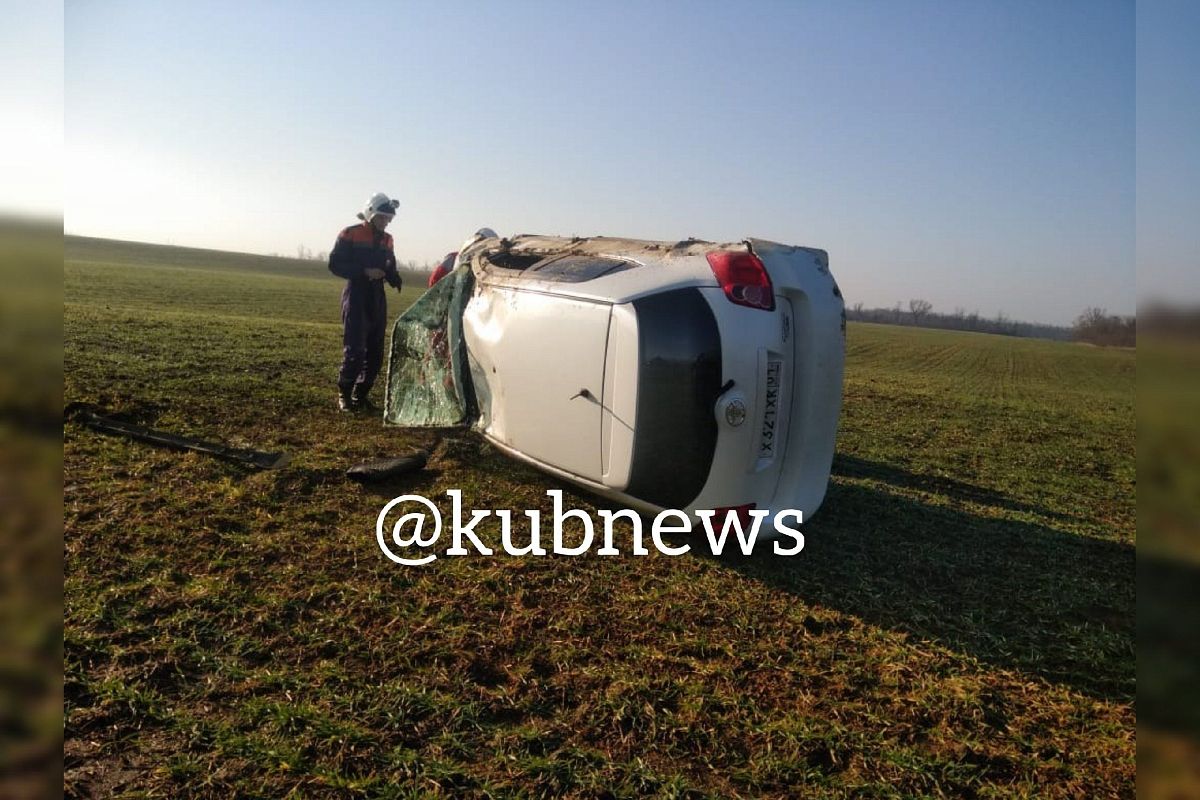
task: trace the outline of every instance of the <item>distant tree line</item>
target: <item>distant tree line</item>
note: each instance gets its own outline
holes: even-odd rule
[[[1156,301],[1138,312],[1142,323],[1141,328],[1144,333],[1160,337],[1195,341],[1200,340],[1200,307],[1170,306]]]
[[[1105,309],[1089,307],[1077,318],[1072,328],[1072,336],[1073,340],[1104,346],[1118,346],[1131,347],[1136,345],[1136,316],[1109,315]]]
[[[297,246],[297,258],[301,260],[328,261],[328,251],[319,251],[315,252],[301,244]]]
[[[988,333],[1011,336],[1027,337],[1066,341],[1073,338],[1073,329],[1063,326],[1024,322],[1010,319],[1002,312],[993,317],[984,317],[977,311],[968,313],[962,308],[957,308],[951,313],[934,312],[932,303],[923,299],[911,299],[906,308],[899,301],[893,308],[864,308],[862,303],[857,303],[846,309],[847,320]]]

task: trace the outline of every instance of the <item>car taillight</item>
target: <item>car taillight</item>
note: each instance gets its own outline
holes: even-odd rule
[[[749,530],[749,527],[752,523],[752,518],[749,512],[757,507],[755,503],[751,503],[730,507],[723,507],[714,509],[714,524],[724,525],[730,513],[734,514],[741,522],[743,531]]]
[[[729,300],[736,304],[771,311],[775,308],[773,289],[770,278],[761,260],[754,253],[739,251],[721,251],[707,253],[707,259],[713,272]]]

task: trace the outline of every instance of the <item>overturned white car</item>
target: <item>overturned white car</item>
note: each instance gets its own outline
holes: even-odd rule
[[[721,244],[692,240],[670,243],[608,238],[560,238],[524,235],[509,240],[479,234],[460,251],[455,269],[402,315],[393,329],[385,405],[385,421],[404,426],[474,426],[502,451],[601,495],[642,511],[714,509],[800,511],[806,521],[820,505],[828,483],[842,393],[845,321],[843,302],[824,251],[757,240]]]

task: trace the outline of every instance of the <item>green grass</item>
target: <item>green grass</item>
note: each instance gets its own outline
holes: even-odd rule
[[[1200,775],[1193,767],[1200,752],[1200,646],[1194,623],[1200,613],[1200,405],[1200,345],[1194,340],[1152,332],[1140,336],[1141,361],[1138,379],[1139,476],[1138,639],[1138,731],[1139,787],[1147,797],[1193,796],[1200,792]]]
[[[62,454],[60,437],[62,331],[58,320],[63,296],[58,276],[63,253],[61,229],[45,222],[0,218],[0,280],[6,288],[0,295],[0,542],[0,689],[0,797],[39,797],[53,794],[61,775],[62,713],[61,676],[62,652],[62,505],[61,498]]]
[[[502,456],[474,435],[384,429],[377,420],[336,414],[333,385],[340,347],[337,279],[310,271],[311,264],[153,248],[67,240],[64,371],[66,399],[90,401],[156,426],[294,454],[287,469],[255,474],[196,455],[170,453],[70,426],[65,431],[66,783],[67,795],[385,797],[450,796],[1131,797],[1134,769],[1134,354],[1072,345],[872,325],[850,325],[844,412],[830,493],[797,558],[688,556],[442,559],[420,569],[387,562],[374,544],[374,518],[387,498],[411,491],[435,498],[456,487],[474,508],[550,509],[546,488],[563,488],[573,506],[593,510],[598,501]],[[424,473],[376,490],[348,484],[340,472],[357,461],[416,447],[432,451]],[[389,296],[393,315],[418,292]]]

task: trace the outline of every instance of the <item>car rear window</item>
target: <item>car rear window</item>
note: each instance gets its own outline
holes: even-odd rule
[[[647,296],[633,301],[638,320],[639,362],[637,408],[630,481],[626,493],[664,508],[680,509],[689,506],[705,487],[712,465],[719,431],[712,407],[721,392],[722,360],[720,333],[713,311],[698,289],[685,288]]]

